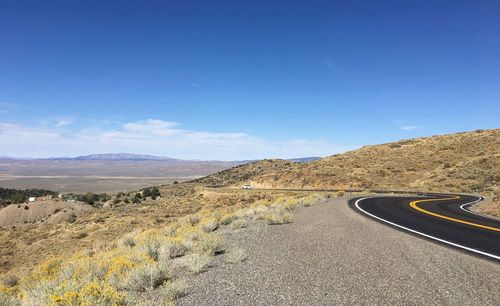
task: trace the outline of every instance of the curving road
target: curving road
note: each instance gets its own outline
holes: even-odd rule
[[[350,206],[364,214],[382,222],[417,235],[494,259],[500,260],[500,220],[486,217],[468,211],[466,207],[472,203],[480,201],[480,196],[432,194],[426,197],[373,197],[357,198],[350,201]]]
[[[345,198],[330,198],[327,202],[297,209],[292,223],[277,226],[255,225],[237,230],[218,230],[227,239],[228,245],[238,246],[247,251],[248,259],[238,264],[225,263],[224,255],[215,257],[214,266],[204,273],[199,274],[189,281],[190,293],[176,302],[180,305],[361,305],[367,304],[382,305],[500,305],[500,265],[497,259],[485,260],[483,256],[472,256],[468,253],[438,244],[376,222],[349,207]]]

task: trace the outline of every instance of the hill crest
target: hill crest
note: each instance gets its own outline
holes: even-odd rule
[[[365,146],[359,149],[335,155],[307,163],[292,163],[281,160],[267,160],[243,165],[223,171],[199,180],[201,182],[238,186],[242,184],[250,184],[257,188],[270,188],[363,189],[414,189],[447,192],[493,192],[500,181],[500,129],[483,130],[402,140],[396,142]]]

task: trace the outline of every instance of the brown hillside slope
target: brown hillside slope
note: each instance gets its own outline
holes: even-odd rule
[[[225,170],[218,172],[215,174],[195,180],[195,182],[213,186],[230,185],[244,183],[255,177],[284,172],[290,170],[294,167],[295,163],[293,162],[277,159],[272,160],[270,159],[263,160],[241,165]]]
[[[412,189],[457,192],[493,192],[500,179],[500,129],[495,129],[436,136],[405,140],[387,144],[366,146],[360,149],[329,157],[310,163],[299,164],[278,160],[257,162],[224,171],[199,180],[204,183],[237,185],[249,183],[255,187],[270,188],[320,188],[347,189],[351,187],[357,189]]]

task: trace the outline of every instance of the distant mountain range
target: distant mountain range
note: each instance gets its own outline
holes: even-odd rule
[[[150,155],[135,154],[125,153],[111,153],[107,154],[94,154],[82,156],[71,158],[50,158],[53,159],[61,159],[82,160],[175,160],[177,159],[167,157]]]
[[[39,158],[22,158],[8,157],[0,156],[0,159],[19,160],[57,160],[84,161],[151,161],[176,161],[180,162],[189,160],[176,159],[168,157],[160,156],[138,154],[124,153],[108,153],[106,154],[95,154],[73,157],[61,157]],[[289,159],[289,161],[296,162],[309,162],[314,161],[320,159],[320,157],[304,157],[302,158],[297,158]],[[237,161],[243,163],[250,162],[253,160],[247,160],[243,161]],[[190,160],[188,161],[193,162],[203,162],[200,160]]]

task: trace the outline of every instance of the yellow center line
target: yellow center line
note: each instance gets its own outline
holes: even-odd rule
[[[460,196],[452,196],[454,197],[444,198],[432,199],[418,200],[410,202],[409,205],[413,208],[423,213],[444,219],[451,221],[469,225],[481,228],[495,231],[500,232],[500,228],[493,227],[475,223],[463,220],[450,217],[435,213],[424,209],[418,206],[417,207],[417,203],[439,201],[451,200],[460,198]]]

